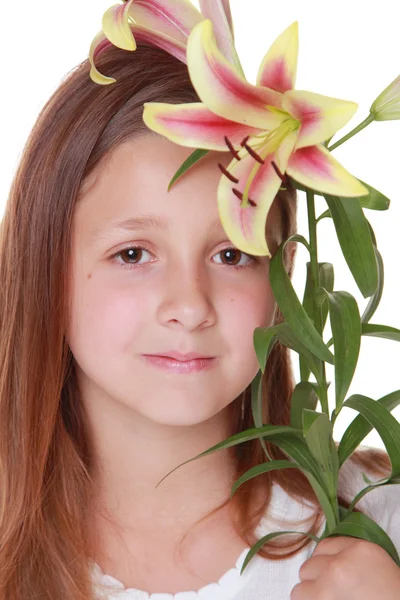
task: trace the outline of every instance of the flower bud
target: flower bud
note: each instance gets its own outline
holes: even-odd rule
[[[377,98],[372,105],[369,112],[374,116],[374,119],[378,121],[391,120],[400,120],[400,74]]]

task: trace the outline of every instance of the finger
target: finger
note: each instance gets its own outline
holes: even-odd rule
[[[318,595],[319,590],[321,586],[320,586],[318,582],[312,581],[306,581],[298,584],[292,589],[289,600],[309,600],[313,598],[323,597]]]
[[[304,562],[300,568],[299,573],[300,582],[314,580],[325,575],[326,570],[331,562],[331,559],[325,555],[318,556],[313,556],[309,559]]]
[[[359,538],[355,538],[347,536],[337,536],[323,539],[322,541],[318,543],[314,551],[313,556],[320,555],[329,555],[336,554],[360,542]]]

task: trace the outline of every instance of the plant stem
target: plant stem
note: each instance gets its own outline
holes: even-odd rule
[[[342,138],[340,139],[331,146],[327,148],[329,152],[335,149],[349,139],[358,133],[363,129],[366,127],[375,120],[374,116],[370,113],[367,118],[347,134]]]
[[[322,337],[323,332],[322,319],[322,308],[317,303],[316,294],[320,286],[318,255],[317,240],[317,221],[315,211],[315,197],[313,191],[306,189],[309,235],[311,270],[313,297],[313,311],[315,327]],[[322,367],[322,380],[320,401],[323,412],[325,412],[329,419],[329,411],[327,390],[326,383],[325,365],[324,361],[321,361]]]

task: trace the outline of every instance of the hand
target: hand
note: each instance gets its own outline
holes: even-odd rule
[[[299,573],[300,582],[293,588],[289,600],[400,600],[400,569],[387,552],[377,544],[356,538],[343,536],[329,538],[325,538],[317,545],[312,556],[302,564]]]

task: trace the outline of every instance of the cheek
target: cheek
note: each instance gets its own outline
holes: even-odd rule
[[[145,304],[142,294],[136,293],[132,287],[119,289],[102,281],[101,276],[92,277],[82,285],[76,288],[72,300],[72,310],[69,337],[71,349],[73,353],[81,351],[95,351],[97,355],[112,355],[116,350],[124,351],[135,338],[135,334],[139,331],[140,325],[143,320],[143,312]]]
[[[238,348],[247,353],[252,352],[254,348],[253,337],[254,329],[258,327],[268,327],[271,325],[275,309],[275,302],[271,287],[267,276],[266,278],[254,282],[248,281],[246,285],[241,289],[231,293],[227,304],[225,299],[220,301],[224,303],[224,308],[220,312],[227,334]]]
[[[273,317],[275,306],[272,291],[267,280],[265,285],[260,285],[260,281],[253,286],[249,286],[244,290],[230,294],[229,301],[224,303],[225,307],[224,318],[221,311],[221,324],[223,323],[223,335],[229,345],[229,366],[227,377],[231,378],[233,373],[240,384],[234,395],[238,396],[254,378],[260,368],[254,346],[254,330],[259,327],[269,327]]]
[[[275,302],[272,290],[269,281],[268,270],[263,277],[255,278],[254,281],[248,280],[241,289],[237,290],[231,295],[230,304],[230,308],[233,312],[232,316],[237,324],[247,330],[252,327],[268,327],[271,323],[275,307]]]

